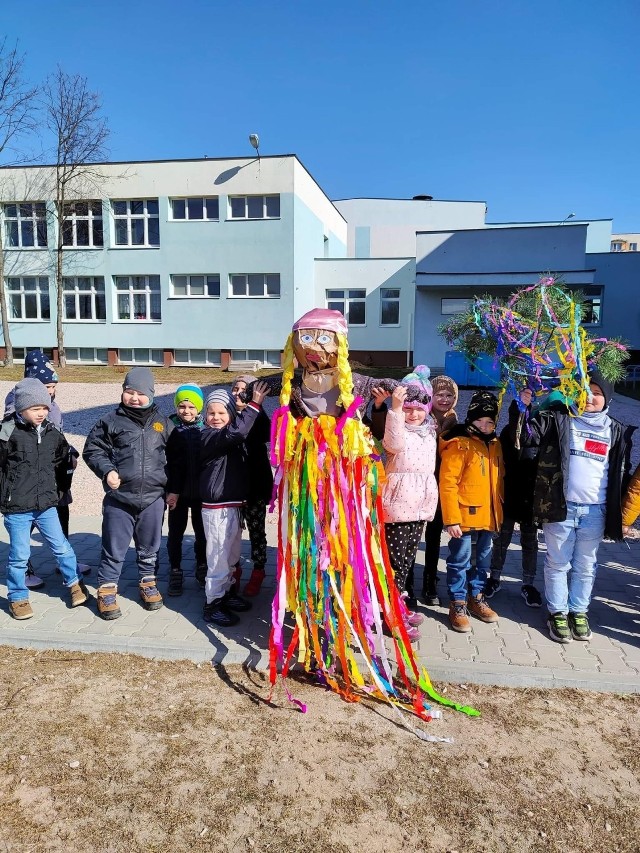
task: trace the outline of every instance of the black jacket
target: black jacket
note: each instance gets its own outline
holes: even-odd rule
[[[258,415],[245,443],[247,458],[249,485],[247,497],[248,502],[262,501],[271,502],[273,487],[273,475],[266,444],[270,442],[270,421],[268,416],[263,410]]]
[[[175,426],[169,437],[166,448],[167,468],[167,492],[179,495],[182,500],[190,502],[200,500],[199,489],[199,483],[200,467],[199,463],[200,449],[200,433],[205,426],[200,418],[194,423],[186,424],[171,416],[170,420]]]
[[[14,414],[4,420],[0,434],[0,512],[6,515],[31,511],[42,511],[57,505],[62,492],[68,488],[70,460],[69,452],[70,447],[60,430],[48,420],[44,420],[39,436],[37,429]]]
[[[509,413],[512,438],[517,438],[521,448],[538,448],[538,459],[534,485],[532,514],[534,522],[541,524],[564,521],[567,514],[566,490],[570,458],[570,416],[566,410],[549,410],[540,412],[533,417],[526,416],[521,421],[517,404],[512,403]],[[606,498],[605,538],[622,541],[622,496],[629,480],[630,467],[631,437],[636,427],[628,427],[611,417],[611,441]]]
[[[236,418],[234,422],[221,429],[204,428],[200,433],[200,497],[203,503],[210,504],[236,503],[245,501],[249,492],[249,482],[245,441],[261,410],[255,403],[250,403]]]
[[[167,479],[166,470],[166,444],[173,425],[154,405],[144,426],[131,418],[122,406],[97,422],[88,435],[82,457],[87,465],[103,482],[104,491],[117,501],[138,510],[144,509],[160,497],[164,497]],[[116,470],[122,482],[118,490],[111,490],[106,482],[107,473]]]
[[[505,470],[504,485],[504,501],[503,505],[504,517],[515,520],[519,523],[533,524],[533,500],[537,465],[538,447],[526,447],[519,450],[515,447],[512,435],[511,425],[507,424],[500,433],[500,440],[502,447]],[[516,402],[512,402],[512,406],[517,406]]]

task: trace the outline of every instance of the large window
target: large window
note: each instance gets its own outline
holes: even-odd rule
[[[230,296],[235,297],[246,297],[250,298],[254,297],[275,298],[280,298],[280,274],[251,274],[232,274],[230,277]]]
[[[91,364],[108,364],[107,348],[71,348],[65,347],[66,358],[68,363]]]
[[[381,325],[398,326],[400,321],[400,289],[395,289],[381,288],[381,317],[380,321]]]
[[[114,276],[117,300],[117,316],[119,321],[138,321],[161,322],[161,300],[160,275],[133,275],[131,276]]]
[[[266,366],[281,367],[281,356],[279,350],[262,350],[251,349],[247,350],[231,350],[231,361],[258,361]]]
[[[584,299],[582,306],[582,322],[586,325],[601,325],[602,317],[603,287],[597,286],[588,286],[580,289]]]
[[[105,284],[103,277],[92,277],[79,276],[75,277],[64,277],[63,282],[65,320],[70,321],[106,321],[106,313]]]
[[[359,326],[366,325],[366,289],[347,289],[343,290],[326,290],[326,305],[328,309],[340,311],[345,317],[350,326]]]
[[[212,366],[219,367],[221,364],[221,350],[189,349],[176,349],[174,352],[174,362],[176,365],[195,366]]]
[[[185,221],[219,220],[219,200],[216,195],[215,197],[204,197],[192,198],[172,199],[170,200],[172,220]]]
[[[152,247],[159,246],[159,223],[158,198],[142,200],[124,200],[112,201],[115,233],[115,246],[147,246]]]
[[[122,348],[118,350],[118,362],[122,364],[164,365],[164,354],[162,349],[132,348]]]
[[[66,203],[63,209],[62,229],[63,241],[63,247],[97,247],[102,248],[104,244],[103,235],[103,210],[101,200],[93,201],[77,201]]]
[[[208,275],[171,275],[171,296],[181,298],[220,298],[220,277],[217,273]]]
[[[45,202],[36,202],[33,203],[4,204],[5,239],[5,248],[30,248],[47,246],[47,230],[46,207]]]
[[[25,276],[23,277],[9,277],[6,281],[9,313],[9,320],[23,320],[46,321],[50,320],[49,282],[47,277],[39,277]]]
[[[280,195],[251,195],[249,196],[233,196],[229,197],[229,214],[231,219],[259,219],[280,218]]]

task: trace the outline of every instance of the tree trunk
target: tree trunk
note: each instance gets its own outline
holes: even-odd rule
[[[2,243],[2,238],[0,238],[0,310],[4,343],[6,354],[4,362],[5,366],[13,366],[13,349],[10,336],[7,307],[4,273],[4,251]]]

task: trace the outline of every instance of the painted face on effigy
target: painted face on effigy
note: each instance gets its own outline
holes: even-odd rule
[[[338,342],[336,333],[331,331],[319,329],[299,329],[294,332],[293,339],[293,345],[294,353],[299,365],[306,371],[310,373],[332,370],[336,369],[338,356]]]

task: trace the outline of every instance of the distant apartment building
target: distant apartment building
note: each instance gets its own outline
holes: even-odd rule
[[[627,234],[611,234],[611,252],[637,252],[640,244],[640,233],[629,233]]]

